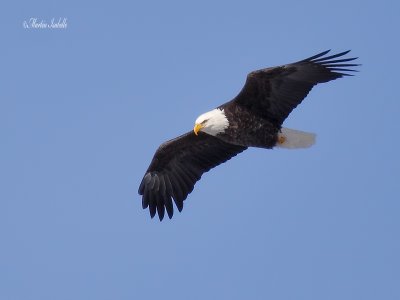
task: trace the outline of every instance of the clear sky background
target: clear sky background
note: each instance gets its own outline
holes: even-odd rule
[[[97,1],[11,1],[1,4],[0,23],[1,44],[0,91],[0,300],[159,299],[326,299],[339,300],[400,299],[400,232],[399,53],[400,5],[398,1],[307,1],[200,1],[193,3],[186,1],[114,1],[104,4]],[[363,65],[355,76],[317,86],[286,121],[284,126],[317,133],[317,143],[312,149],[295,151],[251,149],[203,176],[186,202],[182,213],[169,220],[150,219],[148,210],[142,210],[137,188],[159,143],[192,129],[197,116],[233,98],[242,87],[247,73],[256,69],[297,61],[327,49],[337,52],[350,49]],[[67,18],[67,29],[24,29],[22,23],[32,17],[49,22],[54,18]]]

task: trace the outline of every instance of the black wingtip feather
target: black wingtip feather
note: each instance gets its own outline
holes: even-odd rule
[[[358,57],[350,57],[352,58],[347,58],[335,60],[321,61],[318,63],[324,65],[326,64],[335,63],[347,62],[352,61],[358,59]]]
[[[310,57],[300,61],[300,62],[304,62],[314,60],[325,55],[331,51],[331,49],[329,49]]]
[[[347,64],[335,63],[329,62],[329,64],[321,64],[324,66],[329,68],[332,67],[355,67],[360,65],[358,64]]]
[[[174,201],[177,208],[179,212],[182,212],[183,208],[183,200],[175,199],[174,197]]]
[[[147,208],[149,205],[149,193],[148,189],[144,188],[142,200],[142,204],[143,208]]]
[[[358,70],[350,69],[341,68],[337,68],[333,67],[334,68],[328,68],[332,71],[336,71],[349,72],[359,72]]]
[[[157,194],[156,199],[157,207],[157,211],[159,218],[160,221],[162,221],[164,217],[165,212],[165,208],[164,203],[161,198],[160,195]]]
[[[156,213],[156,202],[153,200],[155,199],[150,199],[149,202],[149,210],[151,218],[155,218],[154,217]],[[152,197],[152,196],[149,197],[153,198]],[[151,193],[149,194],[151,195]]]
[[[352,50],[348,50],[340,53],[325,57],[321,57],[317,59],[310,59],[314,62],[318,62],[322,61],[331,60],[331,59],[343,56],[349,53]]]
[[[151,179],[151,175],[150,173],[146,173],[143,178],[139,187],[138,192],[139,195],[143,195],[145,191],[145,187],[150,183]]]
[[[145,209],[149,206],[149,204],[147,200],[147,198],[143,197],[142,198],[142,208]]]
[[[314,64],[315,66],[319,66],[325,68],[326,70],[331,72],[330,74],[337,77],[331,78],[333,79],[344,76],[352,76],[352,75],[344,72],[358,72],[357,70],[351,69],[346,67],[357,67],[361,64],[347,63],[357,59],[359,57],[355,57],[345,58],[336,59],[334,58],[342,57],[350,52],[350,49],[333,55],[327,56],[323,56],[330,51],[325,51],[312,57],[307,59],[300,62],[302,64]]]
[[[343,56],[349,53],[351,50],[344,51],[333,55],[328,56],[324,56],[327,54],[332,50],[327,50],[310,57],[300,61],[297,63],[312,63],[327,67],[329,69],[331,69],[331,67],[342,66],[353,66],[355,67],[360,65],[358,64],[340,64],[343,63],[353,61],[359,58],[357,57],[343,58],[334,60],[334,58],[342,57]]]
[[[164,195],[164,202],[168,217],[170,218],[168,219],[171,219],[173,215],[173,206],[171,197],[167,196],[169,195]]]

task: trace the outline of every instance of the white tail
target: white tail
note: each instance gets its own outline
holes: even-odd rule
[[[278,134],[278,141],[276,145],[276,147],[291,149],[305,148],[309,148],[310,147],[314,144],[316,139],[316,135],[314,133],[310,133],[291,129],[285,128],[281,128],[281,130]]]

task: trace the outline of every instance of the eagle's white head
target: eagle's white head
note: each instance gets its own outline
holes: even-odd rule
[[[228,120],[223,109],[217,109],[212,110],[201,115],[196,119],[194,129],[194,133],[197,135],[200,130],[208,134],[215,136],[220,133],[223,133],[229,125]]]

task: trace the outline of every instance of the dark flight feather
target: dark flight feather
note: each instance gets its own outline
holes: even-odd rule
[[[344,64],[341,63],[355,60],[357,58],[345,58],[337,60],[332,59],[344,56],[351,51],[347,51],[329,56],[324,56],[331,50],[327,50],[311,57],[294,63],[275,67],[258,70],[250,73],[242,90],[233,101],[249,109],[255,114],[259,115],[274,122],[277,126],[281,126],[283,122],[295,107],[302,102],[302,101],[316,84],[330,81],[345,76],[352,75],[344,72],[355,72],[355,70],[346,67],[355,67],[359,64],[348,63]]]
[[[144,176],[139,188],[139,194],[142,195],[142,204],[143,208],[149,207],[150,215],[153,219],[157,211],[160,220],[162,220],[166,210],[169,218],[173,217],[173,211],[172,198],[180,212],[183,207],[183,202],[193,189],[195,184],[201,177],[203,173],[235,156],[247,148],[227,143],[217,138],[201,132],[196,136],[192,131],[177,138],[162,144],[156,152],[150,165]]]

